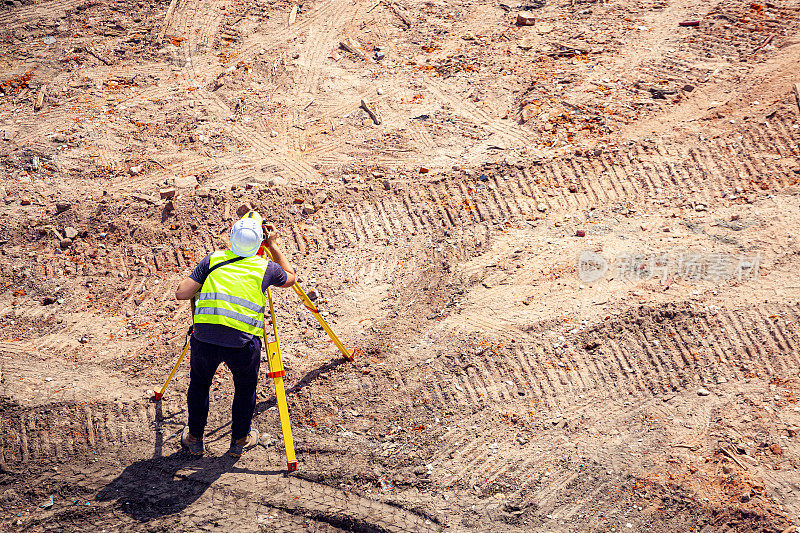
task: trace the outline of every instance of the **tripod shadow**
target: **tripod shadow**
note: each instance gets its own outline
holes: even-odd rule
[[[287,395],[298,392],[323,375],[331,371],[337,367],[348,362],[345,358],[334,360],[308,372],[296,383],[290,388],[286,390]],[[276,401],[273,397],[272,399],[260,402],[256,404],[255,414],[260,414],[276,404]]]
[[[169,456],[138,461],[125,468],[119,476],[100,490],[95,499],[101,501],[117,500],[121,511],[138,521],[146,521],[180,512],[199,499],[211,485],[225,473],[246,473],[267,475],[281,474],[282,470],[270,471],[258,471],[234,466],[238,459],[227,456],[219,457],[194,457],[181,450]]]

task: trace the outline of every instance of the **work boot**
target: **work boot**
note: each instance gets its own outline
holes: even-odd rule
[[[181,444],[183,449],[195,456],[202,456],[205,451],[204,445],[202,440],[190,435],[188,426],[184,428],[181,438]]]
[[[255,447],[259,442],[260,436],[257,429],[251,429],[247,436],[241,439],[236,440],[231,446],[227,453],[229,456],[238,458],[242,456],[244,452]]]

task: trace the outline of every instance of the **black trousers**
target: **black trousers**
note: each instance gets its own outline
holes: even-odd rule
[[[256,402],[256,392],[260,363],[261,341],[257,336],[242,348],[231,348],[203,342],[192,337],[191,342],[191,359],[190,382],[187,394],[188,418],[189,432],[196,437],[202,439],[207,421],[209,406],[209,391],[213,377],[220,363],[224,362],[232,372],[235,390],[232,405],[232,442],[244,437],[249,433]]]

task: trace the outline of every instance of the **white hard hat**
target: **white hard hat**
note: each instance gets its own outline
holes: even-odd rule
[[[264,238],[263,231],[261,225],[262,219],[259,214],[254,211],[251,211],[233,225],[230,236],[231,250],[237,255],[244,257],[250,257],[256,254]]]

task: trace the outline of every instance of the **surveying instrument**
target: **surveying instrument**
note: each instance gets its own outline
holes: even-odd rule
[[[269,370],[267,377],[274,380],[276,396],[287,462],[287,472],[297,471],[297,465],[286,396],[284,384],[285,371],[282,360],[275,312],[270,287],[267,287],[266,294],[269,308],[274,340],[268,341],[266,320],[264,321],[263,344],[266,350]],[[309,310],[339,350],[349,362],[354,362],[354,356],[344,345],[326,322],[320,311],[296,281],[292,287],[304,306]],[[193,325],[188,330],[185,344],[179,357],[159,392],[154,390],[154,400],[160,402],[168,386],[189,349]],[[267,246],[266,236],[268,231],[264,228],[265,239],[256,254],[266,259],[274,259]]]

